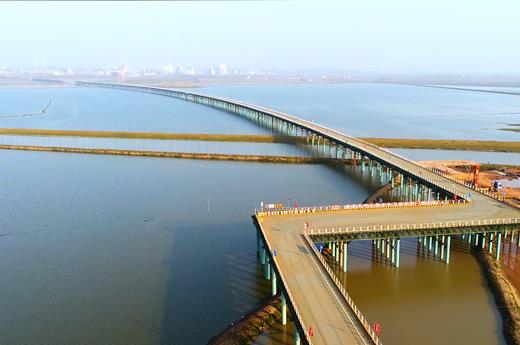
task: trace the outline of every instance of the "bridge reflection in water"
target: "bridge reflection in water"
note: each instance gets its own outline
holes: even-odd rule
[[[364,174],[378,177],[381,184],[389,184],[394,197],[407,202],[375,206],[351,205],[284,209],[280,210],[266,209],[257,210],[252,217],[257,230],[257,248],[259,261],[265,266],[265,277],[270,280],[273,294],[282,293],[282,323],[287,323],[288,308],[295,324],[295,342],[311,344],[382,344],[373,329],[325,261],[313,242],[324,243],[344,272],[348,265],[348,243],[357,240],[371,240],[373,247],[397,269],[399,265],[400,238],[415,237],[423,249],[448,264],[450,260],[451,235],[460,235],[469,242],[495,254],[499,261],[503,236],[520,236],[516,231],[520,222],[520,211],[491,194],[476,190],[471,186],[452,180],[438,172],[423,168],[411,161],[376,146],[300,118],[262,107],[221,97],[215,97],[183,91],[133,85],[77,82],[81,86],[102,87],[150,93],[172,97],[201,104],[237,114],[284,135],[300,136],[326,156],[353,160],[354,166]]]

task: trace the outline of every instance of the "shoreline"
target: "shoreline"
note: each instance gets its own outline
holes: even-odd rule
[[[499,262],[486,253],[477,249],[476,256],[484,272],[484,275],[493,295],[495,302],[502,318],[503,324],[502,331],[508,344],[520,345],[520,298],[516,290],[509,281]]]
[[[235,154],[200,153],[178,152],[154,151],[143,151],[135,150],[113,149],[83,148],[20,145],[0,145],[0,150],[10,150],[65,153],[88,154],[127,156],[134,156],[158,158],[185,159],[205,160],[226,161],[238,161],[268,163],[297,164],[350,164],[350,160],[314,157],[292,156],[247,155]]]
[[[260,306],[247,314],[239,321],[232,323],[220,333],[212,338],[207,343],[207,345],[235,345],[250,344],[263,332],[275,323],[281,321],[281,312],[279,311],[281,307],[281,297],[278,295],[264,302],[260,302]]]
[[[122,139],[141,139],[164,140],[180,140],[203,141],[232,142],[247,142],[270,143],[287,143],[292,144],[301,142],[305,142],[305,138],[281,135],[266,135],[244,134],[217,134],[195,133],[176,133],[154,132],[139,132],[117,131],[76,130],[35,129],[27,128],[0,128],[0,135],[33,136],[48,136],[71,137],[109,138]]]

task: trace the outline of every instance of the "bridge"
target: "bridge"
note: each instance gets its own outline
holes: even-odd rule
[[[282,296],[282,324],[287,323],[288,310],[295,324],[295,344],[382,344],[371,325],[340,283],[315,244],[319,242],[325,245],[344,272],[348,268],[348,243],[355,240],[371,240],[375,250],[381,253],[396,270],[399,266],[400,239],[408,237],[416,237],[422,247],[449,264],[451,236],[459,235],[472,244],[495,254],[498,261],[503,239],[512,235],[520,223],[520,211],[491,193],[478,190],[473,186],[452,180],[438,172],[424,168],[411,161],[371,144],[306,120],[267,108],[230,99],[177,90],[135,85],[81,82],[76,83],[81,86],[100,87],[149,93],[176,98],[220,109],[246,118],[284,135],[301,136],[311,145],[316,145],[324,156],[352,159],[355,167],[365,174],[378,177],[382,184],[390,184],[392,195],[403,201],[383,204],[339,205],[276,209],[267,204],[256,210],[253,219],[257,232],[257,251],[259,260],[265,269],[265,278],[270,279],[273,296],[280,291]]]

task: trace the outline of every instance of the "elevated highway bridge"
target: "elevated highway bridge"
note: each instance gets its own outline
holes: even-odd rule
[[[296,326],[295,344],[381,344],[381,340],[342,286],[315,246],[314,242],[324,243],[332,253],[332,259],[338,262],[343,270],[347,271],[348,243],[354,240],[372,240],[373,246],[383,254],[393,266],[399,267],[400,238],[416,237],[422,246],[449,264],[451,235],[460,235],[473,244],[494,253],[499,259],[502,237],[512,235],[520,223],[520,211],[496,198],[422,167],[411,161],[371,144],[306,120],[267,108],[222,97],[209,96],[191,92],[136,85],[78,82],[81,86],[100,87],[149,93],[172,97],[216,108],[239,115],[285,135],[303,136],[312,145],[317,145],[324,155],[339,158],[352,158],[361,172],[379,177],[381,184],[388,183],[393,187],[392,193],[404,202],[374,205],[344,205],[281,209],[263,208],[255,212],[253,219],[257,229],[257,248],[259,260],[265,266],[265,278],[271,280],[272,294],[282,293],[282,323],[287,323],[287,308]]]

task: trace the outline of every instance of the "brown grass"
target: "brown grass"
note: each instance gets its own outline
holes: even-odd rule
[[[253,142],[276,143],[292,143],[303,142],[306,138],[287,136],[255,135],[212,134],[180,133],[139,132],[107,131],[75,130],[34,129],[26,128],[0,128],[0,134],[11,135],[36,136],[55,136],[78,137],[113,138],[138,139],[175,140],[213,141],[230,142]]]
[[[276,135],[251,135],[179,133],[141,132],[74,130],[37,129],[25,128],[0,128],[0,134],[11,135],[34,136],[57,136],[80,137],[111,138],[140,139],[176,140],[214,141],[229,142],[252,142],[275,143],[305,143],[307,139],[304,137],[300,137]],[[382,147],[395,148],[425,149],[466,150],[477,151],[520,152],[520,142],[502,141],[458,140],[411,139],[383,138],[360,138],[368,142]]]
[[[0,149],[48,152],[77,153],[88,154],[120,155],[127,156],[136,156],[160,158],[170,158],[187,159],[210,160],[255,162],[272,163],[297,164],[333,164],[337,163],[350,164],[349,160],[313,157],[283,156],[253,155],[228,154],[206,153],[164,152],[166,151],[149,151],[131,150],[109,149],[83,148],[67,147],[32,146],[24,145],[0,145]]]
[[[407,139],[385,138],[362,138],[363,140],[382,147],[395,148],[422,149],[464,150],[473,151],[511,152],[520,152],[520,141],[493,141],[471,140],[454,140],[420,139]]]

